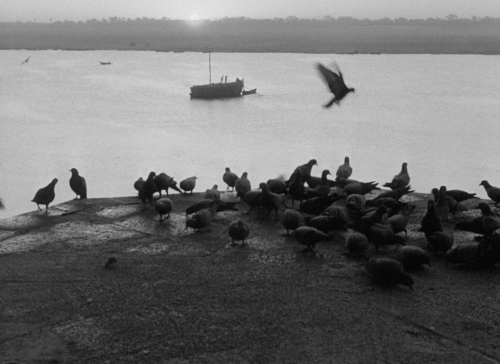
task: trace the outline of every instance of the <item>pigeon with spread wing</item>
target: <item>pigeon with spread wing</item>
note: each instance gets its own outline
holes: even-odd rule
[[[325,108],[329,108],[335,103],[339,105],[341,100],[350,92],[355,92],[355,89],[347,87],[344,81],[342,73],[339,68],[335,61],[334,64],[337,72],[331,70],[326,67],[320,63],[316,63],[316,68],[319,74],[327,85],[329,89],[334,95],[334,96],[328,103],[324,105]]]

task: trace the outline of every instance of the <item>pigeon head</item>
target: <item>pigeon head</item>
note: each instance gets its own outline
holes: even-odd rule
[[[231,172],[229,167],[226,167],[225,170],[227,172]]]
[[[487,187],[491,186],[490,185],[488,181],[486,180],[484,180],[478,185],[482,186],[480,185]]]
[[[52,180],[51,184],[54,185],[58,182],[58,179],[56,178]]]
[[[313,160],[310,160],[307,164],[312,167],[313,165],[317,165],[317,161],[315,159],[311,159]]]
[[[70,172],[72,172],[72,175],[78,175],[79,173],[77,169],[76,168],[72,168],[71,170],[70,168]]]

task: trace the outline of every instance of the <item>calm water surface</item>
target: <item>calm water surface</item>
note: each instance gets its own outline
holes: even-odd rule
[[[110,197],[134,195],[133,182],[151,171],[165,172],[179,181],[194,174],[198,177],[197,190],[202,191],[216,183],[223,189],[222,175],[226,166],[239,174],[246,170],[254,188],[259,182],[284,174],[288,177],[296,166],[314,157],[319,163],[312,173],[319,176],[324,168],[334,172],[346,155],[350,156],[354,179],[386,183],[400,170],[402,161],[408,162],[413,188],[424,193],[440,185],[468,190],[486,196],[479,183],[483,178],[500,187],[500,159],[496,148],[500,131],[500,57],[475,55],[341,55],[212,53],[212,81],[217,82],[222,75],[228,75],[228,80],[245,77],[246,89],[257,88],[259,94],[228,100],[189,100],[189,86],[208,82],[208,55],[200,53],[166,53],[110,51],[0,51],[0,120],[2,127],[0,150],[0,194],[8,209],[0,212],[0,218],[35,210],[37,205],[30,202],[37,190],[57,178],[55,205],[75,197],[69,187],[70,169],[76,167],[87,180],[89,197]],[[348,96],[339,107],[326,110],[320,106],[329,100],[329,94],[314,70],[314,62],[330,63],[334,57],[339,63],[348,85],[356,88],[356,93]],[[114,64],[102,67],[98,62],[109,60]],[[31,54],[30,62],[21,66],[21,62]]]

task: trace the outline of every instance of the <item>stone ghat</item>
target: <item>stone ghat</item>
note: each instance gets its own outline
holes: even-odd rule
[[[237,204],[238,211],[217,212],[210,231],[185,230],[185,208],[204,197],[202,193],[169,195],[175,206],[170,220],[161,222],[151,205],[145,211],[137,196],[70,201],[50,207],[48,215],[35,211],[0,221],[0,359],[10,362],[110,363],[114,362],[173,363],[216,363],[393,362],[483,363],[500,361],[500,268],[477,270],[447,266],[441,256],[432,256],[431,268],[411,274],[415,281],[414,292],[403,286],[385,288],[373,285],[364,267],[365,260],[344,255],[345,231],[331,231],[331,241],[317,244],[313,252],[308,252],[291,236],[287,237],[281,221],[258,209],[247,215],[247,205]],[[402,198],[417,206],[410,220],[407,245],[426,246],[425,237],[418,231],[429,195],[414,193]],[[246,245],[231,246],[226,227],[235,219],[243,219],[252,231]],[[464,203],[470,210],[460,213],[444,226],[446,231],[453,230],[454,222],[481,214],[475,207],[480,200],[470,200]],[[475,234],[455,231],[455,240],[458,244],[472,240]],[[394,256],[394,246],[368,252],[376,256]],[[112,269],[102,269],[111,255],[119,260]]]

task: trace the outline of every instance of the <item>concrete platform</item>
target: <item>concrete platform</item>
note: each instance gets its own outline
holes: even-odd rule
[[[487,271],[447,267],[441,257],[433,257],[431,269],[411,274],[415,281],[414,292],[405,287],[382,288],[373,285],[364,268],[364,259],[343,256],[345,232],[334,231],[330,242],[317,244],[314,253],[306,253],[293,237],[286,237],[282,223],[261,210],[246,216],[247,206],[238,203],[239,210],[217,213],[211,231],[184,230],[184,209],[202,198],[201,194],[173,195],[174,212],[170,221],[159,222],[157,214],[151,206],[144,210],[136,197],[127,197],[73,201],[50,207],[48,215],[36,212],[0,220],[0,363],[374,363],[498,363],[500,359],[500,266]],[[413,194],[404,198],[418,204],[411,220],[408,245],[426,246],[423,234],[416,231],[425,210],[427,195]],[[231,246],[226,226],[235,219],[242,219],[250,225],[251,233],[246,245]],[[468,210],[444,226],[450,231],[455,221],[480,214],[479,210]],[[474,233],[455,232],[455,239],[460,243],[472,240]],[[104,264],[111,255],[119,260],[114,268],[104,270]],[[383,247],[377,255],[394,256],[393,247]],[[477,200],[468,202],[469,207],[477,206]]]

